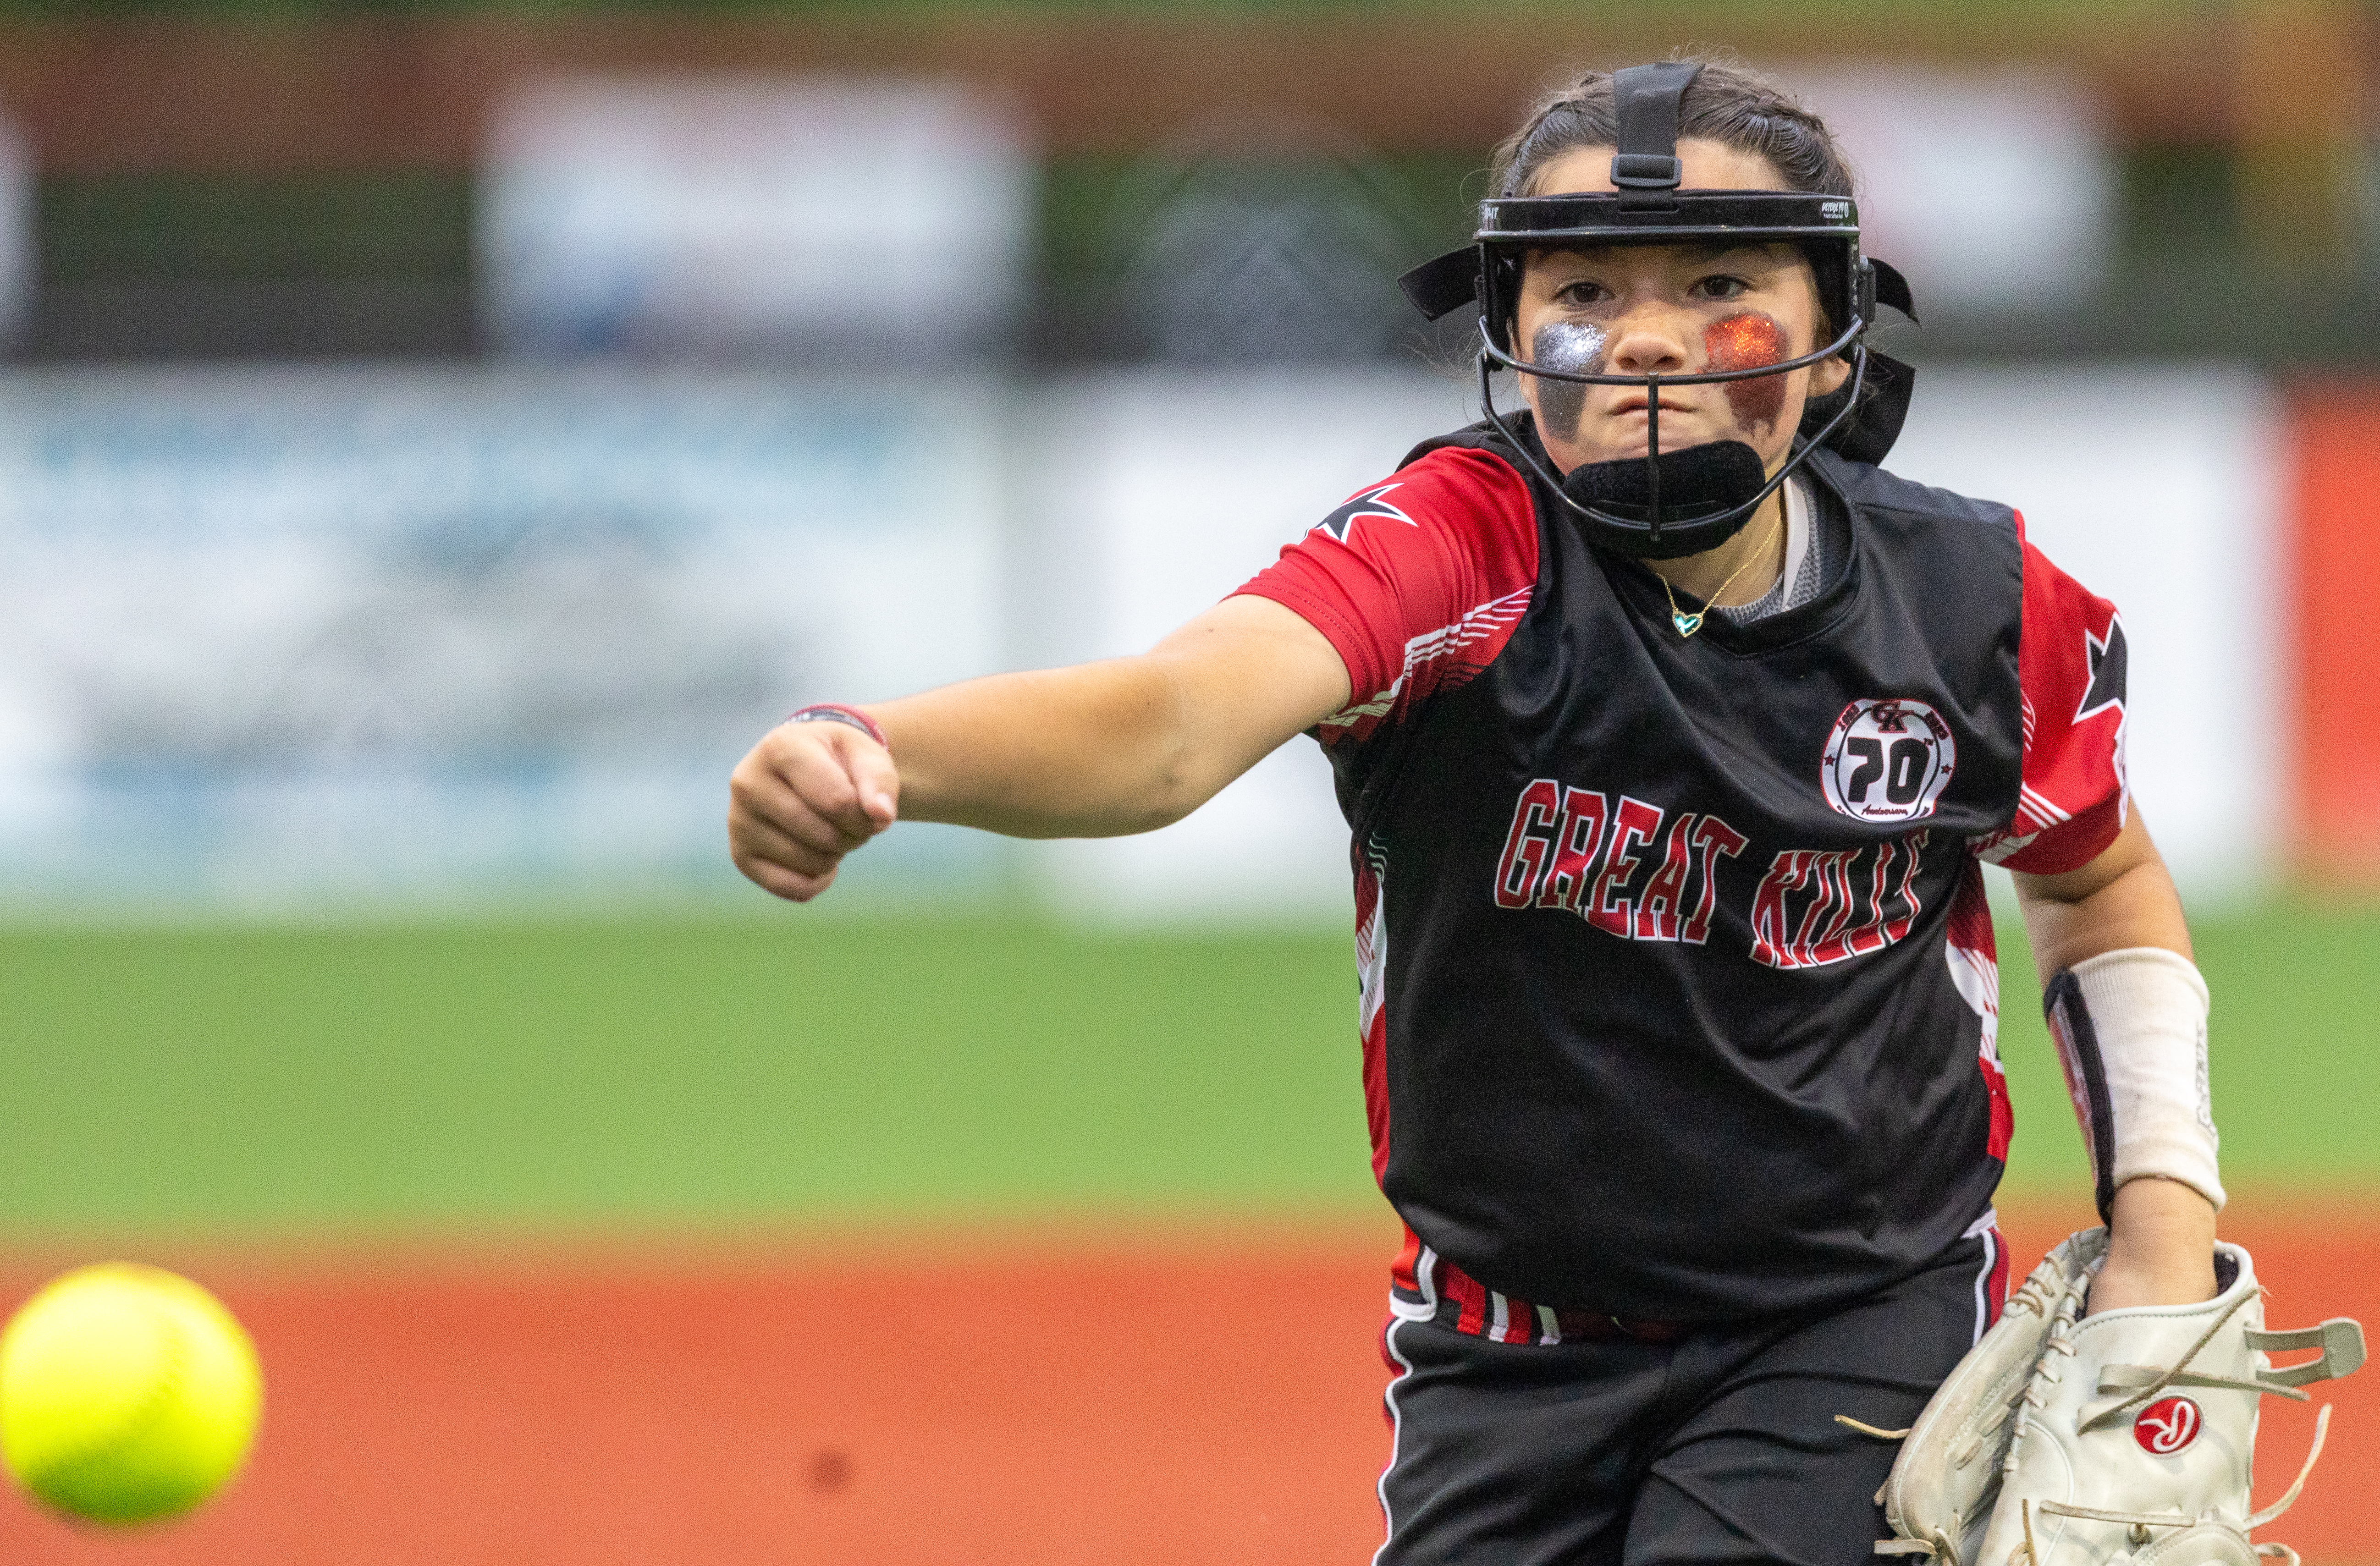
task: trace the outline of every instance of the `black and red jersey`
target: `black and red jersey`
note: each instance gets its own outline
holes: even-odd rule
[[[1803,471],[1851,519],[1850,560],[1815,600],[1769,617],[1678,636],[1659,580],[1640,564],[1590,545],[1484,427],[1424,445],[1396,473],[1354,496],[1242,590],[1279,601],[1322,630],[1347,664],[1354,698],[1318,727],[1354,834],[1365,1070],[1376,1174],[1412,1233],[1398,1286],[1469,1290],[1483,1329],[1519,1341],[1553,1330],[1564,1309],[1665,1320],[1722,1319],[1822,1307],[1868,1293],[1930,1263],[1987,1214],[2011,1127],[1996,1048],[1997,972],[1979,860],[2046,873],[2082,865],[2113,840],[2124,815],[2122,637],[2115,613],[2033,549],[2012,510],[1922,486],[1820,451]]]

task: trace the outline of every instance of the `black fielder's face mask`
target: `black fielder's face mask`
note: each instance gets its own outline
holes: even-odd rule
[[[1613,79],[1621,143],[1611,164],[1612,191],[1485,200],[1474,244],[1417,268],[1400,281],[1408,297],[1433,321],[1469,302],[1477,305],[1482,410],[1594,542],[1640,558],[1669,559],[1702,552],[1732,538],[1815,448],[1826,445],[1859,461],[1879,461],[1899,432],[1914,370],[1869,349],[1864,340],[1880,297],[1914,318],[1906,284],[1892,270],[1860,254],[1856,209],[1849,199],[1797,192],[1684,189],[1676,148],[1680,101],[1700,66],[1673,64],[1622,69]],[[1524,260],[1530,251],[1633,245],[1736,246],[1790,244],[1810,259],[1826,319],[1840,325],[1832,339],[1798,357],[1779,358],[1780,348],[1730,355],[1714,342],[1706,368],[1688,374],[1609,374],[1591,324],[1532,339],[1530,363],[1517,355],[1511,333],[1518,312]],[[1790,457],[1772,476],[1753,446],[1739,440],[1710,440],[1664,450],[1658,427],[1661,388],[1772,379],[1780,395],[1786,374],[1840,357],[1851,369],[1843,386],[1806,406]],[[1585,464],[1558,476],[1494,406],[1492,376],[1499,368],[1538,377],[1539,407],[1553,411],[1591,386],[1625,386],[1645,393],[1648,431],[1645,455]]]

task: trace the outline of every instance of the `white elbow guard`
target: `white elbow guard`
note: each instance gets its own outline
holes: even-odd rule
[[[2217,1171],[2218,1135],[2211,1114],[2207,1051],[2208,991],[2194,964],[2172,951],[2140,946],[2096,955],[2053,977],[2044,993],[2045,1011],[2095,1167],[2098,1211],[2107,1219],[2117,1189],[2134,1177],[2156,1176],[2176,1180],[2199,1191],[2219,1209],[2226,1199]]]

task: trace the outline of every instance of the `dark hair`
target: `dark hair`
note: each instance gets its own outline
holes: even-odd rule
[[[1680,119],[1680,138],[1702,138],[1767,159],[1781,175],[1789,190],[1851,198],[1854,194],[1852,171],[1823,122],[1775,82],[1749,69],[1728,63],[1688,56],[1704,67],[1682,96]],[[1588,71],[1541,101],[1520,130],[1498,146],[1490,168],[1488,190],[1498,198],[1529,194],[1532,183],[1552,159],[1579,147],[1616,146],[1618,139],[1612,79],[1609,73]]]

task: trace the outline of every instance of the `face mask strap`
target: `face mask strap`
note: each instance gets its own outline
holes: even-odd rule
[[[1618,133],[1609,176],[1623,210],[1659,210],[1674,207],[1674,194],[1682,184],[1682,168],[1677,153],[1683,95],[1704,68],[1699,62],[1667,62],[1622,68],[1612,73],[1613,109]]]

